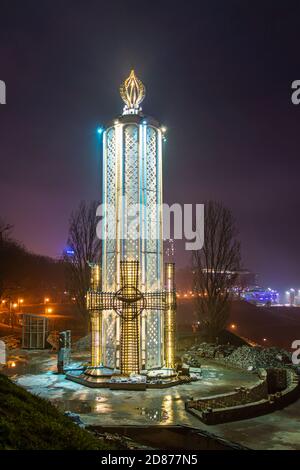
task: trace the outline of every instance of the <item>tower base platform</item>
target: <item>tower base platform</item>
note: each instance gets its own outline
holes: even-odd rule
[[[165,368],[148,371],[144,371],[140,374],[131,374],[131,376],[127,376],[121,375],[119,371],[103,367],[86,367],[85,369],[75,370],[70,370],[66,371],[66,377],[67,379],[85,386],[93,388],[108,388],[112,390],[133,390],[142,391],[149,388],[154,389],[162,389],[190,382],[194,380],[192,377],[179,375],[172,369]]]

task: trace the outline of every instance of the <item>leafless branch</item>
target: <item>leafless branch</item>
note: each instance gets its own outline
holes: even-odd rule
[[[193,267],[195,287],[197,298],[197,310],[201,326],[208,339],[214,341],[218,335],[227,325],[229,314],[229,303],[231,292],[231,288],[234,284],[240,264],[240,245],[237,239],[237,232],[234,219],[230,210],[226,208],[221,204],[210,200],[205,206],[204,246],[201,250],[193,252]]]
[[[65,255],[65,259],[67,270],[67,274],[68,288],[71,294],[75,299],[77,307],[79,312],[88,324],[88,313],[86,307],[86,294],[89,287],[90,279],[90,273],[89,262],[100,262],[101,252],[101,246],[100,241],[97,237],[96,232],[97,221],[96,216],[96,211],[98,204],[96,201],[89,203],[82,201],[76,211],[72,212],[69,224],[68,247],[73,253],[71,256]]]

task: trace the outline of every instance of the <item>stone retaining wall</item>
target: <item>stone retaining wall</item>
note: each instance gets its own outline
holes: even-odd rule
[[[266,378],[263,378],[259,384],[253,386],[248,388],[244,387],[239,387],[235,389],[235,391],[223,394],[207,397],[202,398],[197,400],[191,400],[187,402],[187,406],[199,410],[203,410],[207,408],[223,408],[247,404],[252,402],[256,402],[263,399],[267,399],[268,395],[268,388]]]
[[[266,375],[262,380],[260,384],[251,388],[247,394],[244,390],[237,390],[231,393],[209,397],[198,400],[191,400],[186,402],[186,410],[207,424],[215,424],[251,418],[272,412],[289,405],[299,398],[300,392],[299,379],[293,370],[287,370],[287,386],[285,390],[277,392],[273,394],[268,394],[268,385]]]

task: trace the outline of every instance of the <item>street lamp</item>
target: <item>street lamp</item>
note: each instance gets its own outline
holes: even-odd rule
[[[18,300],[18,308],[20,312],[21,310],[21,306],[24,302],[24,299],[20,298]]]

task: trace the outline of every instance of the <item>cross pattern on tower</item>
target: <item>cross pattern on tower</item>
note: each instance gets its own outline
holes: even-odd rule
[[[120,261],[121,283],[121,288],[115,292],[103,292],[96,290],[89,290],[89,308],[90,312],[96,312],[108,310],[113,310],[120,316],[121,322],[120,361],[121,374],[127,375],[140,372],[140,347],[139,316],[144,310],[149,311],[166,311],[166,295],[165,291],[149,292],[141,292],[139,289],[139,261]]]

